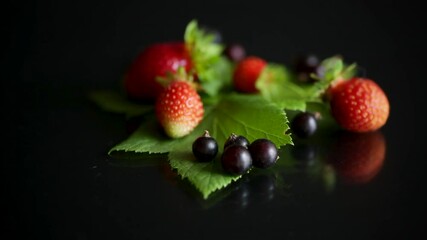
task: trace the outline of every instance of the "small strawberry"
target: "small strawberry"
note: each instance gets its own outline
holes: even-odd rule
[[[367,132],[376,130],[382,127],[386,122],[389,116],[389,102],[386,95],[379,85],[370,79],[354,77],[348,80],[342,80],[330,89],[330,104],[332,115],[339,125],[344,129],[354,132]]]
[[[156,98],[163,89],[163,86],[156,81],[156,77],[164,77],[169,72],[174,73],[180,66],[184,67],[188,72],[192,67],[191,58],[187,51],[186,46],[184,42],[168,42],[164,43],[156,43],[149,46],[140,53],[129,68],[125,76],[124,81],[125,89],[129,97],[133,99],[144,100],[152,100]]]
[[[233,77],[233,81],[234,87],[237,91],[248,93],[256,93],[259,91],[256,87],[256,83],[261,73],[267,64],[267,63],[264,59],[254,56],[249,56],[238,62],[238,63],[234,71]]]
[[[184,69],[181,67],[166,88],[161,92],[156,101],[155,109],[157,118],[167,135],[172,138],[177,138],[182,137],[190,133],[200,123],[203,118],[204,112],[203,104],[201,98],[196,89],[191,77],[187,77]]]

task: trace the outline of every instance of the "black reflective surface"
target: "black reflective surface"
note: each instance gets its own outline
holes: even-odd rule
[[[264,239],[275,237],[282,239],[420,239],[425,208],[424,199],[425,180],[424,121],[421,116],[425,101],[424,58],[425,37],[418,33],[422,32],[422,15],[418,4],[376,3],[369,1],[313,1],[283,2],[283,8],[272,1],[263,1],[263,5],[248,2],[230,3],[189,1],[169,3],[150,3],[142,1],[56,1],[11,2],[6,30],[8,43],[2,57],[2,106],[3,113],[2,176],[3,222],[2,239]],[[391,105],[391,113],[387,126],[372,135],[354,136],[338,132],[320,133],[314,139],[297,141],[295,147],[282,149],[280,162],[271,169],[255,171],[223,190],[216,192],[207,200],[203,200],[189,183],[180,179],[169,167],[164,157],[142,161],[138,158],[116,159],[107,155],[108,150],[127,136],[135,126],[135,122],[127,122],[123,116],[102,112],[89,101],[86,94],[93,89],[118,87],[118,80],[126,67],[140,49],[152,42],[181,38],[186,23],[193,18],[221,31],[223,40],[242,43],[250,54],[260,55],[271,61],[290,63],[293,56],[302,52],[315,53],[324,58],[339,53],[350,61],[355,61],[365,70],[365,74],[379,83],[388,95]]]

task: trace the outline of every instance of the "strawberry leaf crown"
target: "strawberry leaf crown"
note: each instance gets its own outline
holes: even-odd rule
[[[196,89],[198,90],[199,88],[198,84],[194,81],[193,74],[194,76],[193,71],[190,70],[188,73],[185,68],[186,67],[181,66],[180,65],[175,73],[168,71],[165,75],[164,77],[159,76],[155,78],[162,86],[167,87],[171,82],[176,81],[183,81],[187,82],[191,85]]]
[[[332,57],[324,59],[321,63],[316,73],[311,73],[311,77],[318,80],[318,87],[321,91],[325,91],[328,87],[332,87],[337,84],[341,82],[349,79],[355,76],[357,72],[357,67],[356,63],[349,64],[349,65],[344,62],[342,57],[338,55]]]
[[[332,56],[334,57],[327,58],[322,61],[319,68],[319,72],[311,74],[311,77],[325,82],[329,84],[330,83],[335,80],[338,79],[346,80],[351,78],[356,75],[357,65],[354,63],[349,65],[345,64],[341,56]]]

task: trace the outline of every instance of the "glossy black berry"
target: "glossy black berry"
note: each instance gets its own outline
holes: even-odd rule
[[[232,133],[226,141],[224,145],[224,149],[232,145],[237,145],[242,146],[246,148],[249,146],[249,141],[243,136]]]
[[[217,154],[218,152],[218,146],[217,142],[214,138],[210,136],[208,131],[205,131],[205,133],[194,141],[192,147],[192,151],[197,160],[201,162],[208,162],[213,160]]]
[[[317,120],[315,114],[314,114],[307,112],[301,112],[296,115],[292,120],[291,125],[291,131],[297,136],[301,138],[307,138],[311,136],[316,132],[317,128]]]
[[[252,164],[252,158],[250,153],[247,148],[237,145],[233,145],[225,149],[221,157],[221,163],[224,170],[229,173],[234,174],[242,174],[249,170],[251,168]]]
[[[317,56],[313,54],[307,54],[309,55],[304,55],[297,57],[294,64],[294,69],[296,73],[297,77],[297,79],[301,82],[312,82],[317,81],[309,75],[313,74],[312,73],[316,74],[316,75],[321,73],[322,67],[320,66],[320,62]]]
[[[224,51],[226,57],[227,57],[232,61],[236,62],[240,61],[246,57],[246,52],[243,46],[239,44],[235,43],[234,43],[227,46]]]
[[[253,166],[259,168],[267,168],[273,165],[277,161],[278,157],[278,151],[274,143],[267,139],[258,139],[254,141],[249,145],[248,149],[251,155],[253,162]]]

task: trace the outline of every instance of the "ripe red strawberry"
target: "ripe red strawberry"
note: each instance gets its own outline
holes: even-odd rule
[[[157,99],[155,107],[157,118],[168,136],[175,138],[183,137],[188,134],[200,123],[203,118],[204,112],[204,108],[200,96],[191,82],[180,78],[172,81],[160,94]]]
[[[159,43],[153,44],[144,49],[137,57],[131,65],[126,74],[124,80],[125,90],[130,98],[140,100],[153,100],[157,97],[164,87],[156,81],[156,77],[164,77],[167,72],[174,73],[181,66],[185,68],[188,72],[192,68],[192,64],[190,55],[187,50],[184,42],[167,42],[165,43]]]
[[[364,133],[355,133],[346,131],[348,132],[340,132],[335,139],[328,157],[328,161],[333,165],[336,172],[344,182],[352,184],[360,184],[369,182],[379,173],[384,163],[386,152],[386,142],[384,137],[380,131],[376,131]]]
[[[234,71],[233,80],[234,88],[238,91],[248,93],[255,93],[259,91],[256,87],[256,82],[267,63],[264,59],[254,56],[249,56],[240,61],[237,65]]]
[[[343,81],[332,88],[330,92],[331,96],[330,103],[331,111],[333,116],[339,125],[344,129],[354,132],[367,132],[376,130],[382,127],[386,122],[389,116],[389,102],[387,96],[378,84],[368,78],[354,78]]]

